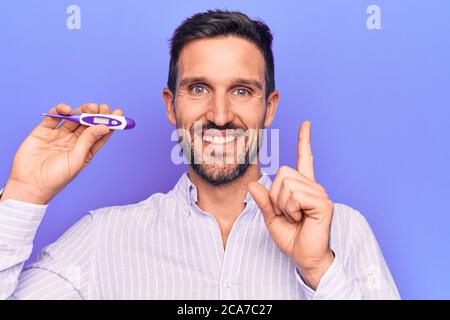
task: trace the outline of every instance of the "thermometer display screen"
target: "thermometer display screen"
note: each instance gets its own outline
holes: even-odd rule
[[[109,124],[109,119],[105,118],[98,117],[94,117],[93,122],[96,124],[105,124],[105,125]]]

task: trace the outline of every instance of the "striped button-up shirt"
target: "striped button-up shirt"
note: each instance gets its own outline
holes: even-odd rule
[[[234,223],[224,248],[218,223],[214,217],[197,206],[197,190],[185,173],[171,191],[165,194],[158,193],[137,204],[109,207],[91,211],[57,240],[42,250],[35,262],[24,268],[24,263],[30,255],[35,234],[47,207],[13,200],[0,201],[0,298],[23,299],[380,299],[390,299],[399,297],[395,284],[387,267],[371,229],[362,215],[346,205],[335,203],[329,244],[336,258],[321,279],[317,289],[313,290],[306,285],[292,260],[281,252],[274,243],[267,229],[261,212],[249,193],[245,200],[245,207]],[[270,189],[271,179],[264,173],[259,182]]]

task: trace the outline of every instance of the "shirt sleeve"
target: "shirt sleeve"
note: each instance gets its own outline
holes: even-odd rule
[[[43,249],[34,263],[23,269],[24,262],[28,259],[32,249],[32,243],[37,229],[48,206],[36,205],[13,200],[7,200],[0,203],[0,298],[5,299],[83,299],[87,298],[89,281],[93,230],[93,216],[89,214],[85,216],[54,243]]]
[[[393,279],[384,259],[376,239],[369,225],[364,217],[356,211],[348,207],[347,208],[352,211],[347,217],[350,227],[348,238],[345,247],[339,248],[332,248],[335,254],[335,259],[328,269],[322,277],[316,290],[311,289],[303,280],[297,269],[295,270],[297,280],[303,292],[307,299],[344,299],[348,300],[357,299],[399,299],[400,297]]]
[[[14,200],[7,200],[0,203],[0,299],[5,299],[11,296],[17,286],[19,274],[22,270],[24,263],[30,256],[32,249],[32,243],[39,225],[45,213],[47,206],[43,205],[36,205]]]

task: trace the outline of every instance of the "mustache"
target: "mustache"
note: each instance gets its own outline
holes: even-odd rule
[[[241,129],[239,130],[244,130],[248,129],[244,126],[242,126],[232,123],[228,123],[224,125],[220,125],[220,126],[212,122],[208,121],[208,122],[202,125],[202,130],[203,132],[210,129],[221,130],[219,131],[226,130],[236,130]],[[192,128],[194,127],[193,125]]]

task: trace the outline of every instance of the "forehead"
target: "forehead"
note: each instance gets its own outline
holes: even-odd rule
[[[263,82],[265,66],[264,58],[258,47],[250,41],[233,36],[226,36],[194,40],[188,43],[182,50],[179,57],[178,66],[178,82],[181,78],[188,77],[204,77],[208,79],[218,81],[237,78],[252,78],[257,79]]]

